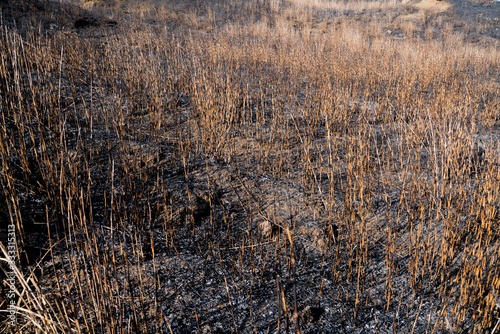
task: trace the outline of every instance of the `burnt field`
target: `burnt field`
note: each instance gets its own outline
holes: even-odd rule
[[[4,1],[0,5],[0,238],[2,242],[0,284],[0,332],[43,333],[500,333],[500,114],[500,3],[485,1],[325,1],[321,0],[259,1]],[[9,226],[16,228],[16,258],[7,254]],[[8,304],[15,300],[16,326],[9,325]],[[14,276],[15,290],[7,281]]]

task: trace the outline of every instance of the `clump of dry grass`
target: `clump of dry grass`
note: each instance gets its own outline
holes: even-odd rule
[[[177,25],[146,24],[142,18],[92,36],[63,31],[48,35],[29,31],[22,36],[14,29],[3,25],[0,40],[0,82],[1,100],[0,143],[3,214],[17,227],[20,250],[39,242],[47,255],[35,265],[43,272],[38,281],[19,269],[19,328],[37,331],[114,332],[215,331],[222,313],[230,320],[226,325],[233,331],[256,331],[265,328],[305,328],[324,318],[324,325],[335,319],[354,328],[390,329],[397,332],[482,331],[494,328],[498,314],[496,292],[500,288],[498,260],[499,248],[498,81],[500,53],[496,47],[468,44],[461,35],[448,28],[419,39],[420,24],[401,21],[398,27],[406,38],[389,37],[380,26],[396,24],[359,15],[359,20],[338,15],[317,29],[315,11],[300,12],[286,3],[249,2],[244,13],[234,14],[239,2],[229,2],[224,9],[229,21],[220,25],[217,10],[209,6],[193,11],[191,21],[176,15]],[[330,309],[320,318],[301,323],[300,311],[313,309]],[[387,3],[378,4],[347,10],[385,10]]]

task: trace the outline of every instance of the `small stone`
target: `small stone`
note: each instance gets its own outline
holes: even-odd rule
[[[265,220],[266,221],[259,222],[258,226],[259,226],[261,233],[263,237],[268,238],[272,236],[272,225],[269,221]]]

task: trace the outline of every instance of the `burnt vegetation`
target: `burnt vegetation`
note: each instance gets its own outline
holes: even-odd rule
[[[5,1],[0,4],[0,238],[5,249],[8,224],[14,224],[17,235],[16,279],[17,325],[10,328],[5,313],[0,313],[0,331],[64,333],[127,333],[131,332],[282,333],[488,333],[499,331],[500,247],[500,117],[500,58],[498,28],[499,4],[492,2],[271,0],[183,2],[85,1],[37,1]],[[0,309],[7,309],[7,254],[2,250]]]

